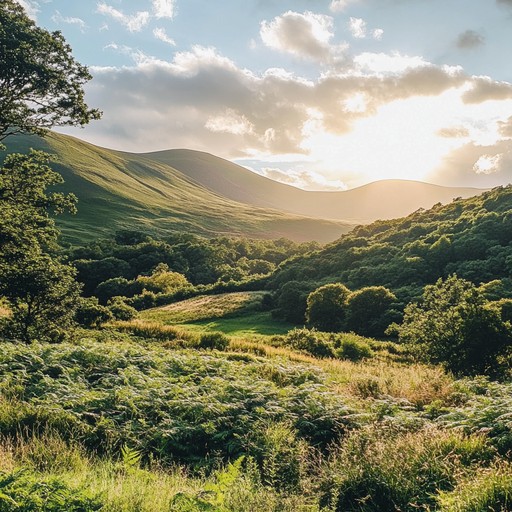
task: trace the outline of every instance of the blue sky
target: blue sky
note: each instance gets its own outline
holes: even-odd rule
[[[81,130],[68,129],[64,131],[104,147],[139,152],[182,147],[210,152],[235,161],[263,175],[307,189],[347,189],[384,178],[415,179],[446,185],[488,187],[512,182],[512,67],[509,63],[512,44],[512,0],[230,0],[219,2],[200,0],[19,0],[38,24],[50,30],[62,30],[77,59],[88,66],[94,78],[87,86],[87,103],[103,110],[104,118]]]

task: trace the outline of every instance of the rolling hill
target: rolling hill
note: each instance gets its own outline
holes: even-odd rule
[[[286,237],[296,241],[310,241],[329,242],[350,231],[355,225],[404,216],[420,208],[427,208],[439,202],[446,203],[457,197],[470,197],[482,191],[472,188],[452,188],[411,181],[391,180],[375,182],[355,189],[339,192],[318,192],[306,191],[265,178],[231,162],[203,152],[181,149],[139,154],[104,149],[66,135],[51,133],[44,139],[32,136],[18,136],[7,139],[8,150],[25,152],[31,147],[44,150],[56,155],[55,167],[65,178],[64,190],[73,192],[79,197],[79,213],[75,216],[64,216],[58,221],[68,242],[81,243],[123,228],[143,230],[158,236],[172,231],[187,231],[205,236],[222,235],[241,235],[257,238],[273,238]]]
[[[277,238],[284,237],[297,241],[316,240],[320,242],[332,241],[353,228],[353,223],[336,220],[314,219],[269,208],[264,208],[242,203],[221,195],[199,184],[178,170],[163,162],[152,160],[149,156],[114,151],[101,148],[72,137],[51,133],[44,139],[32,136],[12,136],[7,140],[8,152],[27,152],[30,147],[44,150],[55,155],[56,161],[53,167],[61,173],[65,181],[61,189],[75,193],[79,200],[77,216],[65,215],[58,219],[65,241],[72,243],[82,243],[121,229],[140,229],[156,235],[161,235],[174,231],[186,231],[204,236],[225,235],[241,235],[257,238]]]
[[[277,209],[316,218],[343,220],[360,224],[372,222],[379,219],[386,220],[405,216],[420,208],[427,209],[440,202],[444,205],[457,197],[467,198],[482,193],[483,189],[464,187],[445,187],[416,181],[402,180],[383,180],[345,191],[307,191],[266,178],[233,163],[207,153],[182,149],[145,153],[151,159],[171,166],[212,191],[233,200],[260,207]]]

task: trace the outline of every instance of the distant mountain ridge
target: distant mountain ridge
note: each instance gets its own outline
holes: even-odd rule
[[[342,220],[358,223],[368,223],[380,219],[386,220],[405,216],[421,208],[427,209],[440,202],[445,204],[458,197],[466,198],[481,194],[485,189],[466,187],[448,187],[410,180],[383,180],[345,191],[307,191],[263,177],[241,166],[207,153],[184,149],[176,149],[143,154],[153,160],[168,164],[207,188],[227,198],[256,206],[279,209],[293,213],[318,218]]]
[[[285,237],[298,241],[316,240],[320,242],[333,241],[359,224],[406,215],[420,208],[427,208],[439,202],[446,203],[457,197],[469,197],[480,193],[480,189],[443,187],[419,182],[392,180],[377,182],[355,189],[339,192],[318,192],[306,191],[268,179],[233,163],[207,153],[183,149],[138,154],[104,149],[72,137],[51,132],[45,139],[33,136],[13,136],[6,140],[8,152],[27,152],[31,146],[57,155],[55,167],[65,178],[63,190],[75,193],[79,199],[79,210],[76,216],[65,216],[57,220],[68,242],[79,243],[110,234],[119,229],[137,229],[159,235],[174,231],[186,231],[205,236],[226,235],[259,238],[274,238]]]

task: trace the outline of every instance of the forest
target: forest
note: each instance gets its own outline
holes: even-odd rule
[[[362,225],[328,245],[227,236],[205,237],[178,231],[159,236],[128,228],[84,244],[63,243],[57,218],[81,208],[73,194],[59,191],[62,179],[49,155],[39,151],[7,154],[3,147],[0,176],[0,512],[172,512],[350,512],[415,511],[470,512],[512,510],[512,187],[500,187],[471,199],[460,199],[399,219]],[[61,33],[40,29],[15,0],[5,0],[0,8],[0,138],[7,148],[14,132],[44,135],[51,127],[88,124],[102,115],[85,103],[83,87],[92,75],[75,60]]]

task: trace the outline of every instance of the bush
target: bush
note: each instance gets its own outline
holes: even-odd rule
[[[220,332],[213,332],[201,334],[198,344],[197,343],[198,348],[204,349],[208,349],[225,350],[229,345],[229,339],[224,333]]]
[[[314,329],[300,328],[302,329],[296,328],[287,333],[284,340],[285,344],[296,350],[307,352],[312,355],[320,358],[333,356],[333,350],[332,345],[323,338],[321,334]]]
[[[90,297],[88,298],[81,298],[77,310],[75,314],[75,318],[79,325],[89,328],[99,327],[100,325],[113,319],[113,315],[110,309],[104,306],[100,305],[96,297]]]
[[[109,299],[106,306],[116,320],[124,321],[128,321],[134,319],[137,315],[137,310],[133,307],[127,304],[122,297],[114,297]]]
[[[54,512],[92,512],[101,510],[103,504],[97,500],[86,496],[80,489],[71,489],[57,478],[43,480],[25,471],[18,470],[8,473],[0,473],[0,512],[33,512],[37,511]]]
[[[369,345],[363,341],[358,340],[348,337],[344,337],[341,341],[338,348],[336,348],[334,353],[337,358],[343,359],[347,359],[353,361],[358,361],[362,359],[372,357],[373,353]]]
[[[345,325],[347,305],[347,301],[351,291],[341,283],[323,285],[308,295],[307,299],[306,320],[308,324],[321,330],[337,332],[343,330]]]
[[[449,491],[454,488],[461,474],[469,474],[476,462],[490,461],[494,455],[494,450],[481,436],[467,437],[459,432],[446,432],[430,428],[414,432],[402,432],[398,429],[377,429],[370,427],[350,434],[337,453],[333,454],[326,471],[327,478],[322,485],[326,487],[322,501],[324,506],[334,501],[336,512],[378,512],[399,510],[403,512],[415,512],[419,510],[436,510],[436,496],[440,490]]]

